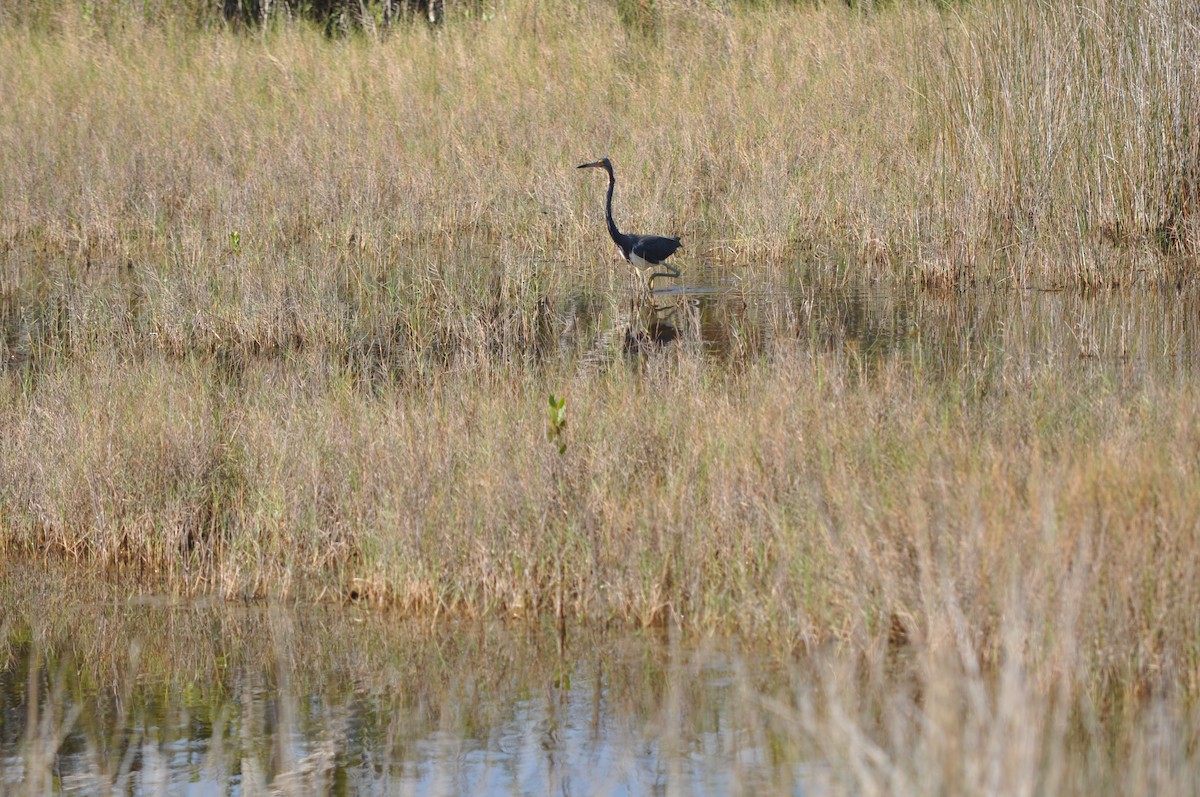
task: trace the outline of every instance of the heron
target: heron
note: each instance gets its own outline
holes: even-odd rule
[[[602,168],[607,172],[609,180],[606,199],[606,220],[610,236],[619,248],[624,259],[640,271],[661,268],[666,270],[650,273],[648,280],[649,288],[653,290],[653,280],[658,277],[680,277],[680,270],[664,262],[682,246],[680,237],[666,237],[655,235],[626,234],[619,231],[613,219],[612,210],[613,194],[616,181],[611,161],[606,157],[598,161],[582,164],[576,168]]]

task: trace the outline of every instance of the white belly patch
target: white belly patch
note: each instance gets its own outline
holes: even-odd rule
[[[649,268],[656,265],[646,260],[635,252],[631,251],[628,259],[630,263],[639,268]]]

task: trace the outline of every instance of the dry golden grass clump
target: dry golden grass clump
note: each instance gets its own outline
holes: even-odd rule
[[[806,354],[783,349],[735,372],[695,354],[653,359],[643,371],[497,367],[448,371],[421,384],[385,383],[369,389],[345,373],[315,373],[306,363],[261,365],[233,379],[199,357],[100,360],[4,383],[0,411],[7,453],[3,463],[5,547],[13,554],[57,556],[163,576],[174,589],[213,589],[231,596],[362,597],[409,612],[513,614],[566,612],[571,617],[649,624],[671,621],[698,628],[736,628],[804,645],[832,636],[874,644],[900,627],[907,638],[926,638],[933,595],[948,582],[962,596],[980,645],[997,645],[1002,616],[1015,596],[1048,613],[1073,594],[1096,670],[1119,680],[1148,678],[1162,667],[1191,669],[1196,600],[1197,414],[1194,388],[1078,371],[1070,383],[1053,367],[1024,374],[1015,369],[976,383],[890,365],[864,375],[839,356]],[[565,453],[545,440],[547,386],[566,396]]]

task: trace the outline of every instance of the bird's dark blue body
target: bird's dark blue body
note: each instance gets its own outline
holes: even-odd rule
[[[679,270],[664,262],[682,246],[679,238],[650,235],[624,234],[616,227],[612,213],[612,204],[615,185],[615,177],[611,162],[607,157],[599,161],[580,165],[578,168],[603,168],[609,176],[609,182],[606,199],[606,221],[610,235],[619,248],[624,258],[633,265],[639,268],[661,267],[667,270],[649,275],[651,285],[655,277],[665,276],[680,277]]]

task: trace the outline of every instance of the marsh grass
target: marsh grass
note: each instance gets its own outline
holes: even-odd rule
[[[941,121],[940,151],[946,194],[961,211],[955,225],[972,262],[981,254],[976,247],[1003,247],[1016,279],[1038,279],[1046,257],[1067,271],[1040,275],[1060,283],[1078,280],[1091,284],[1129,284],[1158,269],[1168,278],[1196,255],[1197,183],[1200,149],[1195,122],[1200,115],[1196,64],[1184,55],[1197,46],[1197,31],[1183,6],[1104,3],[1061,10],[1043,6],[999,8],[979,30],[970,54],[945,50],[951,75],[936,111],[958,117]],[[1182,263],[1173,264],[1162,256],[1183,255]],[[1113,270],[1114,257],[1125,265]]]
[[[976,667],[1003,672],[1013,606],[1035,618],[1023,664],[1042,679],[1055,639],[1077,639],[1074,690],[1123,697],[1194,691],[1197,675],[1198,408],[1194,378],[1127,366],[1125,359],[1041,358],[1025,349],[983,350],[953,297],[994,287],[1175,285],[1195,264],[1196,30],[1185,3],[1111,3],[1088,8],[908,5],[867,14],[836,7],[721,10],[698,4],[655,3],[656,48],[623,30],[606,4],[504,4],[491,19],[332,40],[300,23],[242,36],[132,18],[116,30],[68,8],[49,30],[13,23],[0,28],[0,230],[4,373],[0,380],[0,548],[6,557],[56,560],[153,581],[172,593],[364,602],[414,616],[570,617],[605,624],[734,631],[801,650],[835,638],[870,651],[966,640]],[[732,299],[716,317],[681,305],[680,338],[665,350],[630,358],[623,343],[640,308],[604,237],[601,184],[572,167],[606,153],[618,164],[618,217],[627,228],[683,234],[689,257],[725,272]],[[914,323],[920,341],[942,336],[960,354],[954,367],[861,351],[855,340],[812,329],[814,299],[793,291],[804,273],[841,282],[922,283],[945,332]],[[565,398],[570,420],[556,444],[545,438],[547,394]],[[1043,335],[1019,315],[999,320],[1005,335]],[[1186,359],[1190,328],[1154,340]],[[1063,323],[1043,333],[1056,340],[1089,332]],[[750,284],[774,300],[736,302]]]

